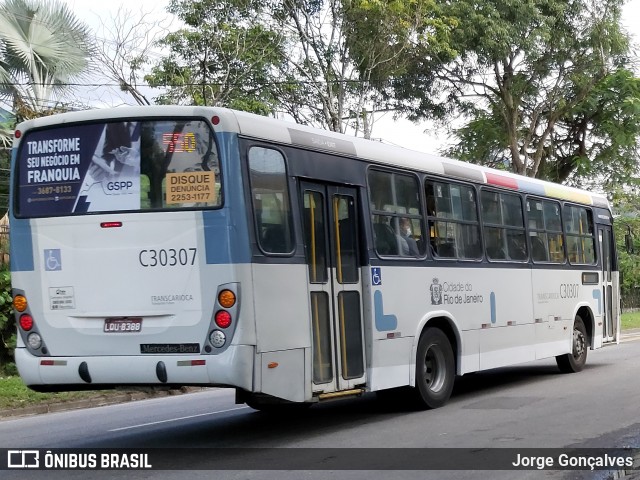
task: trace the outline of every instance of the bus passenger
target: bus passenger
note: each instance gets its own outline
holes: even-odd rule
[[[402,254],[409,256],[419,257],[420,255],[416,240],[412,236],[412,229],[411,220],[406,217],[401,217],[399,223],[400,231],[400,235],[405,242],[406,242],[406,251],[404,251],[405,245],[403,242],[402,245],[403,249]]]

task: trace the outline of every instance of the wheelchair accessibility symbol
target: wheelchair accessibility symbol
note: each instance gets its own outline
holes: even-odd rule
[[[372,285],[374,286],[378,286],[382,284],[381,273],[381,267],[372,267],[371,270],[371,275]]]
[[[61,258],[61,249],[44,249],[44,259],[45,271],[59,271],[62,269]]]

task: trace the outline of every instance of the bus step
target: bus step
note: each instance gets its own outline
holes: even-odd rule
[[[364,389],[360,388],[355,389],[347,390],[337,392],[321,393],[318,397],[320,401],[328,400],[345,397],[350,396],[358,396],[364,394]]]

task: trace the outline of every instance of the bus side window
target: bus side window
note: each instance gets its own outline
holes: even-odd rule
[[[425,253],[426,244],[424,240],[424,221],[420,201],[419,184],[417,178],[413,175],[371,169],[368,176],[369,196],[375,248],[378,255],[408,258],[421,258]]]
[[[293,249],[293,232],[290,212],[288,186],[284,158],[280,152],[274,149],[259,147],[252,147],[248,154],[251,189],[257,240],[261,249],[266,253],[285,254],[291,253]]]
[[[503,192],[499,192],[487,189],[483,189],[481,193],[481,203],[483,218],[486,256],[489,260],[512,261],[526,261],[528,257],[525,232],[524,218],[521,199],[519,195]]]
[[[434,257],[450,259],[454,258],[474,260],[482,258],[481,241],[475,191],[471,186],[454,183],[437,182],[428,180],[425,184],[425,193],[427,200],[427,210],[429,217],[429,239]]]
[[[533,262],[565,263],[565,253],[562,232],[562,226],[560,216],[560,204],[554,201],[528,198],[526,202],[527,221],[529,228],[529,237],[531,245],[532,256]]]
[[[595,253],[595,232],[590,211],[583,207],[568,205],[564,205],[565,232],[569,261],[573,264],[593,264],[596,262]]]

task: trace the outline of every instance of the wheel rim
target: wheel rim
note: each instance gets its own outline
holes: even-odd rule
[[[574,329],[573,342],[573,356],[576,360],[581,358],[584,354],[586,347],[586,340],[584,335],[582,331],[578,329]]]
[[[432,345],[427,348],[424,364],[424,379],[427,389],[432,392],[438,392],[443,388],[446,379],[445,362],[444,352],[436,345]]]

